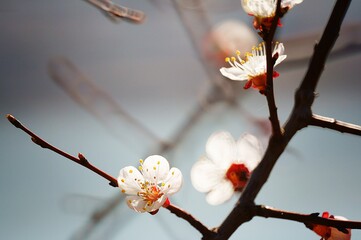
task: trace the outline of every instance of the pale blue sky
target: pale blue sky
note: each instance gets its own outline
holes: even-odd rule
[[[30,1],[13,0],[3,3],[0,8],[0,114],[11,113],[51,143],[73,154],[81,152],[95,165],[116,177],[121,167],[137,164],[138,159],[153,153],[145,136],[122,125],[122,119],[109,119],[113,130],[109,131],[100,121],[76,103],[49,77],[47,67],[49,60],[56,56],[64,56],[68,58],[130,114],[159,137],[168,140],[191,112],[193,108],[209,87],[209,81],[172,6],[168,1],[124,0],[121,4],[145,11],[148,17],[143,25],[135,25],[124,22],[117,24],[111,22],[92,6],[81,0],[47,1],[36,0]],[[12,126],[2,116],[0,123],[0,239],[74,239],[93,211],[118,193],[117,189],[108,186],[107,182],[93,173],[33,144],[27,136]],[[264,188],[256,199],[257,203],[291,211],[307,213],[327,211],[355,220],[361,220],[361,174],[361,138],[354,136],[310,127],[299,132],[291,142],[290,147],[281,157]],[[176,204],[192,213],[209,227],[219,226],[232,207],[236,198],[224,205],[215,207],[207,205],[203,194],[196,192],[190,184],[189,171],[192,165],[204,151],[205,141],[214,130],[229,130],[236,139],[244,132],[249,132],[259,137],[266,145],[267,137],[243,113],[250,112],[258,118],[267,118],[268,114],[265,99],[255,91],[240,89],[239,101],[243,110],[231,108],[223,103],[211,107],[186,136],[182,144],[167,156],[171,163],[183,171],[185,179],[184,188],[173,199]],[[316,100],[313,108],[316,113],[361,125],[360,95],[361,87],[361,55],[356,53],[329,62],[321,79],[318,89],[319,96]],[[200,239],[199,233],[184,222],[164,209],[155,216],[135,214],[122,204],[88,239],[139,239],[147,237],[162,239]],[[334,1],[323,0],[315,1],[306,0],[286,16],[279,40],[322,31]],[[300,224],[281,220],[256,218],[251,222],[244,224],[230,239],[288,239],[303,240],[320,238]],[[285,121],[292,107],[294,91],[304,74],[306,66],[280,70],[281,75],[274,83],[281,122]],[[249,17],[243,13],[238,0],[224,0],[224,6],[215,0],[208,0],[210,21],[214,23],[231,18],[251,23]],[[353,1],[345,24],[361,23],[361,1]],[[360,43],[360,27],[351,38]],[[356,230],[353,239],[361,239],[361,232]],[[312,44],[301,47],[311,51]],[[139,145],[126,143],[127,138]]]

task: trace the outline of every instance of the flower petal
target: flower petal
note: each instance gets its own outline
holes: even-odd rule
[[[286,59],[287,55],[280,55],[277,59],[274,66],[276,66],[280,63],[285,59]]]
[[[224,178],[226,171],[221,169],[215,165],[212,161],[204,157],[198,161],[194,164],[191,170],[191,181],[193,186],[197,191],[202,192],[208,192],[213,188]]]
[[[127,196],[126,198],[126,202],[129,208],[130,208],[137,212],[141,213],[148,212],[152,212],[159,209],[163,205],[167,198],[166,196],[163,196],[156,201],[148,205],[148,202],[142,199],[141,197],[137,196]]]
[[[248,5],[250,4],[248,4],[249,0],[241,0],[241,5],[244,11],[249,14],[252,14],[251,10]]]
[[[146,201],[145,201],[141,198],[138,196],[127,196],[125,199],[128,206],[128,207],[137,212],[141,213],[146,212],[146,207],[145,209],[146,203]]]
[[[224,67],[220,69],[221,74],[226,77],[232,80],[242,81],[247,80],[248,80],[248,76],[245,72],[245,71],[239,68],[234,67],[226,68]]]
[[[350,232],[347,234],[346,234],[342,232],[335,228],[331,227],[331,236],[327,239],[330,240],[350,240],[351,238],[351,231],[350,229],[346,229]]]
[[[276,8],[276,2],[273,0],[243,0],[241,1],[243,9],[249,14],[258,17],[270,17],[274,15]]]
[[[347,234],[342,232],[335,228],[331,227],[331,235],[329,239],[330,240],[350,240],[351,238],[351,229],[347,229],[348,231],[348,233]],[[338,220],[342,220],[347,221],[348,219],[342,216],[334,216],[334,219]]]
[[[282,8],[289,7],[287,8],[291,8],[295,5],[303,2],[303,0],[282,0],[281,5]]]
[[[288,56],[283,54],[284,52],[284,47],[283,43],[277,43],[273,51],[272,56],[277,53],[278,53],[278,57],[276,61],[274,66],[276,66],[284,60],[284,59]]]
[[[159,209],[159,208],[163,206],[163,205],[167,199],[167,196],[163,195],[163,196],[158,199],[158,200],[154,202],[150,205],[146,205],[147,212],[152,212]]]
[[[213,134],[209,137],[207,142],[206,145],[206,153],[208,158],[213,161],[216,165],[220,167],[220,169],[227,169],[230,165],[236,158],[237,151],[236,146],[236,144],[233,138],[230,133],[223,131],[219,132],[217,132]]]
[[[237,159],[239,163],[244,163],[250,171],[253,171],[254,169],[258,164],[261,160],[262,156],[261,149],[261,145],[258,139],[254,136],[250,134],[244,134],[237,142],[237,148],[238,150],[237,155]]]
[[[182,185],[183,181],[183,179],[181,171],[177,168],[171,168],[169,172],[167,177],[164,182],[164,186],[162,187],[163,193],[169,196],[179,191]]]
[[[136,195],[141,189],[139,184],[140,182],[144,182],[144,179],[141,173],[136,168],[132,166],[127,166],[129,167],[122,168],[119,173],[118,180],[117,178],[119,188],[121,189],[123,193],[129,194],[132,195]]]
[[[159,155],[153,155],[146,158],[142,166],[142,171],[144,178],[145,179],[152,182],[158,183],[164,181],[164,180],[167,176],[169,171],[169,164],[167,160],[163,157]]]
[[[272,53],[272,56],[276,53],[280,54],[278,55],[283,55],[284,51],[284,47],[283,43],[276,43],[276,45]]]
[[[234,192],[234,190],[233,186],[231,182],[225,179],[221,179],[223,180],[209,192],[206,197],[206,200],[209,204],[214,205],[218,205],[223,203],[231,198]]]

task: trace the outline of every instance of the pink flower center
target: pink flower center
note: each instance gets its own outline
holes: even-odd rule
[[[244,188],[247,182],[250,177],[250,172],[247,167],[243,164],[239,164],[233,163],[229,168],[226,173],[226,178],[231,181],[236,192],[237,191],[242,191]]]

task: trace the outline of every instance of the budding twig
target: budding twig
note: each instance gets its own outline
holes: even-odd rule
[[[268,218],[274,218],[290,220],[300,222],[307,224],[313,224],[329,226],[331,227],[347,229],[347,228],[354,229],[361,229],[361,222],[345,220],[340,220],[328,218],[318,217],[318,213],[314,214],[304,214],[286,211],[285,211],[262,205],[257,205],[252,208],[256,217],[257,216]]]
[[[7,113],[6,117],[14,126],[20,129],[29,135],[34,143],[42,147],[50,150],[68,159],[85,167],[101,176],[106,179],[110,181],[110,185],[114,187],[118,187],[117,181],[115,178],[94,166],[94,165],[90,164],[83,154],[79,153],[77,157],[73,156],[50,144],[38,136],[22,124],[13,116]]]

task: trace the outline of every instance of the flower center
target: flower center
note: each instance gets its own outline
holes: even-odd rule
[[[148,206],[149,206],[159,199],[161,197],[164,195],[161,191],[160,188],[154,183],[146,182],[142,184],[141,183],[141,187],[142,191],[137,194],[141,197],[142,197],[144,201],[146,201]]]
[[[229,168],[226,173],[226,178],[230,180],[234,187],[235,191],[242,191],[245,186],[247,182],[250,177],[250,172],[247,167],[243,164],[239,164],[233,163]]]
[[[257,89],[263,94],[266,88],[267,76],[267,74],[265,73],[262,74],[254,76],[249,76],[249,79],[244,86],[244,89],[247,89],[251,87],[252,85],[252,87]],[[273,78],[275,78],[279,76],[278,72],[274,71],[273,74]]]
[[[252,82],[252,87],[256,88],[261,91],[264,91],[266,86],[267,75],[265,74],[260,74],[262,75],[258,75],[256,76],[250,77],[250,81]]]

